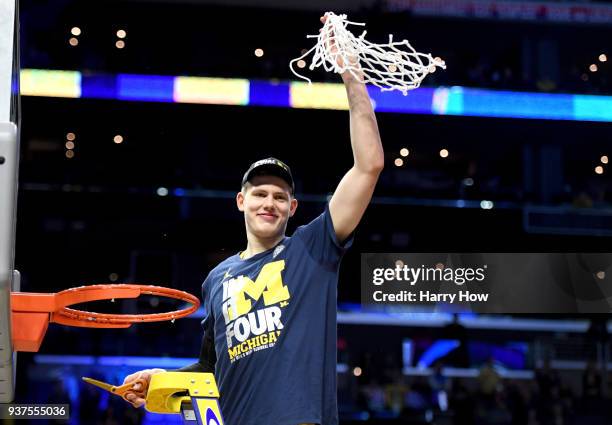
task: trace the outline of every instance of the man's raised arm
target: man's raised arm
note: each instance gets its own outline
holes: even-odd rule
[[[329,207],[334,228],[338,239],[342,242],[353,232],[361,219],[370,201],[379,176],[384,166],[384,153],[380,138],[376,119],[366,87],[349,72],[342,73],[342,78],[346,88],[350,113],[350,134],[354,163],[352,167],[343,177],[330,201]]]

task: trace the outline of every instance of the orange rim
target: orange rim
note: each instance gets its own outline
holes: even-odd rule
[[[199,308],[200,303],[198,298],[186,292],[170,288],[150,285],[128,284],[101,284],[72,288],[56,293],[39,293],[11,292],[11,301],[12,339],[14,351],[26,351],[35,352],[39,349],[50,322],[71,326],[97,328],[126,328],[135,323],[164,321],[182,318],[191,314]],[[142,295],[152,295],[176,299],[192,305],[184,309],[161,313],[149,314],[114,314],[90,312],[70,308],[71,305],[98,300],[136,298]]]
[[[190,315],[198,309],[200,303],[198,298],[186,292],[170,288],[150,285],[124,284],[118,284],[116,285],[93,285],[74,288],[56,293],[60,297],[64,294],[74,297],[78,297],[79,293],[101,290],[106,291],[112,290],[116,295],[117,293],[113,291],[138,291],[138,296],[143,295],[150,295],[176,299],[185,302],[190,303],[191,307],[179,310],[161,313],[147,314],[113,314],[89,312],[70,308],[66,306],[61,308],[55,313],[52,321],[60,323],[61,319],[56,316],[62,316],[71,320],[82,322],[85,327],[98,327],[97,324],[128,324],[144,322],[152,322],[174,320]],[[123,298],[121,293],[117,295],[105,298],[107,299],[118,298]],[[133,296],[127,296],[124,298],[133,298]]]

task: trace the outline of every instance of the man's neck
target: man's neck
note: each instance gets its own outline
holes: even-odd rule
[[[284,235],[280,235],[274,238],[266,239],[261,239],[256,237],[252,235],[248,235],[247,238],[248,239],[247,248],[241,252],[240,257],[243,259],[247,259],[262,252],[266,251],[274,247],[284,239]]]

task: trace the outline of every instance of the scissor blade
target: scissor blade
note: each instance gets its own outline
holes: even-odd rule
[[[101,381],[86,377],[82,377],[83,380],[88,383],[103,389],[107,391],[112,392],[111,390],[114,386],[110,384]]]

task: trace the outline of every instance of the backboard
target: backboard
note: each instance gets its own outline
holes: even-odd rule
[[[17,191],[18,153],[19,94],[18,83],[19,78],[18,17],[17,0],[0,0],[0,402],[10,402],[14,400],[16,359],[11,342],[11,322],[10,293],[12,289],[18,290],[18,275],[14,270],[15,223]]]

